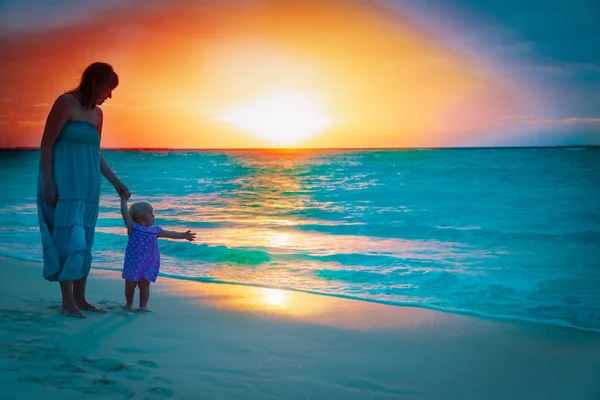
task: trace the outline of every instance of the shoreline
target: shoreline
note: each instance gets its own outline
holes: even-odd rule
[[[510,398],[547,399],[590,399],[600,395],[600,339],[598,335],[536,324],[503,322],[418,308],[394,306],[291,291],[160,278],[153,286],[149,305],[153,313],[128,313],[121,309],[124,300],[123,283],[118,272],[92,269],[88,286],[88,299],[108,309],[108,314],[87,313],[88,319],[79,320],[59,315],[60,293],[57,284],[43,280],[39,264],[0,257],[0,371],[0,382],[8,398],[74,399],[88,393],[102,398],[161,398],[194,399],[201,393],[203,398],[305,398],[392,399],[409,397],[419,399],[506,399]]]
[[[196,282],[202,284],[228,285],[253,288],[278,290],[308,294],[369,303],[384,305],[394,307],[414,308],[424,310],[472,317],[495,322],[514,323],[518,323],[538,325],[570,330],[587,334],[600,335],[600,329],[583,327],[570,324],[568,322],[556,320],[546,320],[536,319],[518,316],[504,315],[496,315],[470,310],[462,310],[438,307],[425,304],[415,303],[406,303],[366,298],[348,295],[306,290],[287,287],[280,287],[263,284],[219,280],[208,277],[190,277],[179,275],[159,273],[159,279],[170,279],[180,281]],[[41,264],[40,262],[35,260],[17,256],[4,254],[0,251],[0,262],[4,259]],[[92,270],[118,273],[121,270],[102,267],[93,267]]]

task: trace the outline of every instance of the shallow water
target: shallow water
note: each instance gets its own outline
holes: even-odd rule
[[[198,233],[198,242],[161,240],[162,273],[185,279],[214,280],[288,288],[396,304],[409,305],[502,318],[524,319],[600,332],[600,209],[597,205],[600,192],[600,149],[446,149],[442,150],[345,151],[195,151],[165,152],[104,151],[105,158],[134,194],[132,200],[149,200],[154,204],[157,224],[169,229],[192,229]],[[42,260],[35,202],[38,151],[1,151],[0,156],[0,254],[26,259]],[[119,213],[118,197],[104,180],[94,253],[96,267],[120,269],[127,238]]]

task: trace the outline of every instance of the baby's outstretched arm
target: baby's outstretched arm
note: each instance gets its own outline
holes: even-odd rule
[[[162,237],[174,239],[185,239],[189,241],[194,241],[197,234],[190,231],[182,232],[171,231],[165,230],[161,230],[158,235],[158,237]]]
[[[133,228],[133,221],[130,215],[127,205],[127,199],[122,197],[121,200],[121,213],[129,234],[132,232]]]

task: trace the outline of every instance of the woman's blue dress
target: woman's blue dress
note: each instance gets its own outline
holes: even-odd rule
[[[37,208],[43,248],[43,275],[47,280],[65,282],[78,280],[87,276],[91,267],[92,257],[91,250],[94,240],[96,222],[98,218],[100,190],[100,138],[95,125],[86,121],[69,121],[62,130],[53,148],[53,176],[58,198],[56,208],[44,203],[44,189],[42,173],[40,168],[37,189]]]

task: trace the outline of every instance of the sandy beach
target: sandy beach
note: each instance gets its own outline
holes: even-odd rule
[[[73,399],[82,397],[108,399],[132,398],[221,399],[393,399],[600,399],[600,335],[535,324],[500,322],[415,308],[391,306],[288,291],[160,278],[152,288],[150,306],[154,312],[145,314],[122,311],[123,283],[118,272],[93,270],[88,287],[88,299],[108,309],[108,314],[91,314],[83,321],[59,315],[59,285],[42,280],[40,264],[0,258],[0,281],[0,381],[3,399]]]

